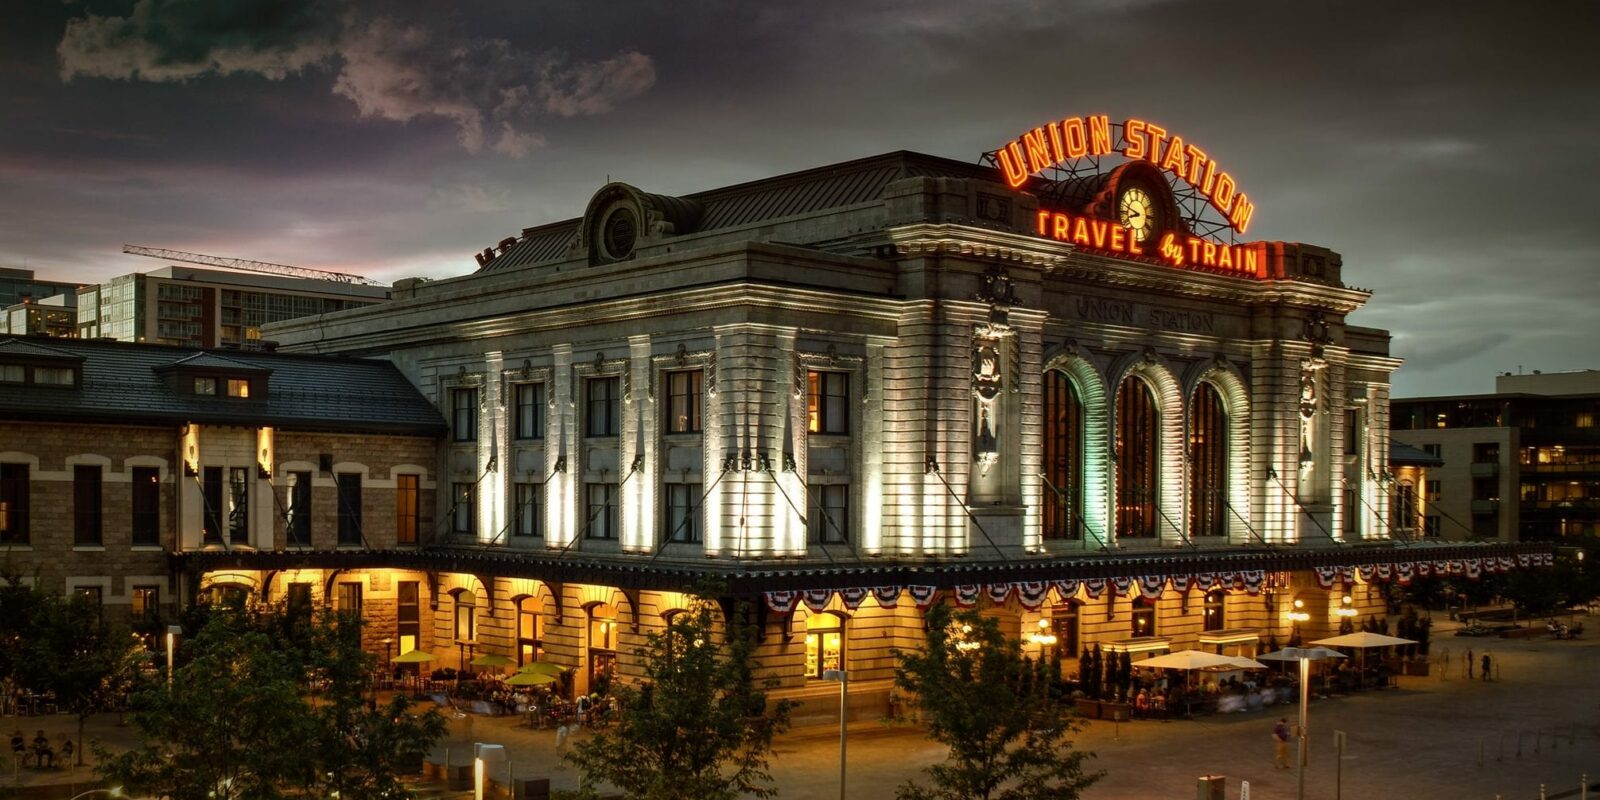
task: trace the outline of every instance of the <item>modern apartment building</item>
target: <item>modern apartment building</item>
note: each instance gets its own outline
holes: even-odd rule
[[[204,348],[254,349],[260,342],[260,327],[268,323],[322,314],[384,302],[389,295],[386,287],[231,271],[171,266],[149,272],[127,274],[78,290],[77,332],[81,338],[100,338]]]
[[[76,291],[35,299],[31,298],[0,309],[0,335],[25,335],[69,338],[77,336]]]
[[[1494,394],[1395,399],[1391,418],[1394,438],[1443,458],[1444,464],[1432,470],[1423,489],[1438,520],[1426,524],[1438,526],[1443,537],[1512,540],[1556,540],[1600,534],[1600,369],[1568,372],[1497,376]]]
[[[75,293],[83,284],[75,283],[37,280],[33,270],[25,269],[0,267],[0,308],[8,307],[29,300],[39,300],[54,295]]]

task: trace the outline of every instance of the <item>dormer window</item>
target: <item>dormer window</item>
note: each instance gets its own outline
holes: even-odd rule
[[[40,385],[63,386],[69,387],[76,385],[76,377],[74,369],[61,367],[34,367],[34,383]]]
[[[0,340],[0,385],[11,384],[22,384],[42,387],[71,389],[79,386],[84,358],[68,351],[15,339]]]
[[[194,394],[204,396],[215,396],[217,393],[217,379],[209,377],[194,378]]]
[[[229,397],[246,398],[250,397],[250,386],[248,380],[234,379],[229,379],[227,382],[227,393]]]
[[[22,365],[16,364],[0,364],[0,383],[24,383],[26,380],[26,370]]]
[[[153,369],[166,376],[169,384],[177,394],[201,397],[266,400],[271,370],[242,360],[210,353],[198,353]]]

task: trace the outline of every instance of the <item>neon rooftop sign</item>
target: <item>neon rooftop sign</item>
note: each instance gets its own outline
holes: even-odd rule
[[[1105,115],[1066,118],[1031,129],[999,148],[994,154],[1005,181],[1011,188],[1019,188],[1029,177],[1080,158],[1119,154],[1130,160],[1144,160],[1185,181],[1207,199],[1235,232],[1245,234],[1253,215],[1254,206],[1229,173],[1222,170],[1206,152],[1157,124],[1133,118],[1114,124]]]

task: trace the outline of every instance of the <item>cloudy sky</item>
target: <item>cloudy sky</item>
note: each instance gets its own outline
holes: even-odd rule
[[[1257,205],[1252,236],[1324,244],[1344,254],[1346,281],[1378,293],[1356,321],[1391,329],[1406,366],[1397,379],[1397,395],[1490,391],[1496,371],[1600,368],[1600,247],[1592,182],[1600,177],[1600,60],[1594,57],[1600,6],[1591,2],[1178,2],[1174,0],[712,2],[239,0],[20,0],[8,5],[0,43],[0,265],[32,267],[47,279],[94,280],[158,264],[118,252],[124,242],[360,272],[384,279],[470,272],[473,252],[525,226],[573,216],[609,177],[664,193],[684,193],[899,148],[970,159],[1046,118],[1091,113],[1149,118],[1199,144],[1232,172]]]

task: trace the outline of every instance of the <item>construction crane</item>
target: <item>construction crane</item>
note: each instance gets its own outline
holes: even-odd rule
[[[384,286],[380,282],[354,274],[263,262],[245,259],[214,256],[162,248],[155,248],[126,244],[121,248],[124,253],[165,260],[294,277],[322,280],[338,283],[375,286]]]

